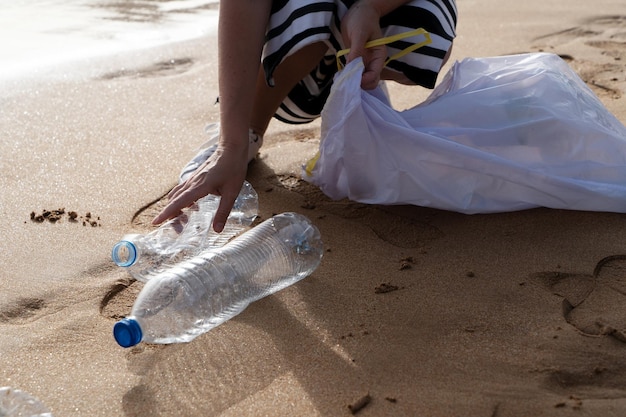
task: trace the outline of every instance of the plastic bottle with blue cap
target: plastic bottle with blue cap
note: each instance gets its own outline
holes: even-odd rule
[[[222,246],[231,239],[249,228],[258,214],[258,195],[250,183],[245,181],[236,200],[222,232],[217,234],[211,227],[214,214],[219,205],[220,196],[208,195],[177,217],[165,223],[153,231],[146,234],[128,234],[115,244],[112,250],[112,259],[119,266],[127,269],[131,276],[140,281],[145,282],[153,276],[163,271],[168,267],[196,255],[207,248]]]
[[[188,342],[240,313],[251,303],[295,283],[311,274],[320,264],[323,254],[323,245],[319,231],[306,216],[290,212],[276,215],[245,232],[221,247],[211,248],[164,271],[148,281],[139,293],[129,316],[116,323],[113,330],[116,341],[123,347],[130,347],[142,342],[166,344]]]

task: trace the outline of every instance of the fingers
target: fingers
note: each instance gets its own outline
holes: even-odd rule
[[[174,208],[170,202],[152,221],[153,226],[154,225],[158,225],[164,222],[165,221],[175,217],[181,213],[180,209]]]
[[[157,225],[163,222],[179,215],[182,211],[184,209],[194,204],[196,200],[205,196],[207,194],[201,192],[198,187],[194,187],[192,177],[187,181],[176,186],[168,194],[169,201],[167,205],[152,221],[152,225]]]
[[[347,63],[348,63],[355,59],[364,55],[365,51],[365,47],[364,47],[366,40],[353,40],[351,46],[351,47],[346,59]]]
[[[365,71],[362,76],[361,83],[361,87],[366,90],[371,90],[377,87],[380,80],[380,78],[379,74],[374,71]]]
[[[387,51],[385,45],[368,49],[363,56],[364,66],[364,71],[362,76],[361,85],[362,89],[370,90],[375,88],[378,86],[381,76],[382,71],[385,65]]]
[[[167,195],[168,199],[171,199],[175,197],[185,186],[186,182],[184,182],[178,184],[170,190],[168,194]]]
[[[380,80],[380,76],[384,65],[384,60],[377,57],[370,53],[366,56],[364,56],[364,64],[365,66],[361,81],[361,86],[363,89],[370,90],[376,88]]]
[[[187,207],[191,206],[195,201],[195,199],[187,194],[183,193],[177,197],[170,200],[166,207],[152,220],[152,224],[156,225],[160,224],[165,221],[176,217],[181,214],[182,210]]]
[[[218,208],[215,213],[213,221],[213,228],[216,233],[221,233],[224,228],[238,194],[222,194]]]
[[[169,203],[151,222],[156,225],[164,221],[179,216],[183,210],[192,205],[198,200],[210,194],[221,197],[219,206],[214,216],[213,223],[213,228],[218,233],[222,231],[232,208],[244,182],[247,168],[247,149],[240,151],[236,146],[230,149],[218,147],[217,150],[184,182],[173,188],[168,195]]]

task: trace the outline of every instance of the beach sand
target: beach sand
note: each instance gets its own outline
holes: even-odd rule
[[[118,347],[111,334],[114,322],[128,314],[141,286],[110,261],[110,248],[124,233],[150,231],[149,221],[163,203],[161,197],[175,184],[178,172],[204,138],[201,130],[218,115],[215,39],[206,38],[121,57],[95,64],[100,72],[85,78],[13,85],[1,95],[0,228],[2,237],[0,320],[0,384],[30,392],[50,408],[54,416],[344,416],[361,406],[358,416],[626,416],[626,287],[626,217],[622,214],[538,209],[509,213],[471,216],[412,206],[385,207],[330,200],[315,187],[300,180],[300,166],[314,154],[319,143],[319,122],[297,128],[273,122],[258,159],[250,165],[248,178],[259,194],[260,218],[292,210],[308,216],[320,229],[326,248],[322,264],[310,277],[247,308],[242,314],[187,344]],[[452,59],[543,51],[561,54],[623,123],[626,119],[626,11],[622,0],[482,1],[460,0],[458,34]],[[423,89],[389,85],[395,107],[413,107],[430,93]],[[32,222],[31,216],[62,208],[59,221]]]

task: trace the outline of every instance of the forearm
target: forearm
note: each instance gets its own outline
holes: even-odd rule
[[[218,32],[218,57],[220,112],[220,120],[225,147],[243,147],[247,149],[248,131],[251,115],[255,88],[265,34],[271,6],[271,0],[229,0],[220,3],[220,12]]]

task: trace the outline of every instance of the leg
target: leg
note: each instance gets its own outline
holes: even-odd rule
[[[277,110],[294,86],[313,70],[319,64],[328,48],[324,42],[318,42],[306,46],[284,60],[276,69],[273,75],[275,86],[270,88],[266,82],[263,67],[259,65],[256,87],[251,119],[249,125],[250,129],[249,138],[249,161],[254,158],[263,142],[262,138],[270,122]],[[186,181],[216,150],[220,132],[219,125],[209,125],[213,128],[209,132],[211,136],[209,140],[187,165],[182,169],[179,179],[180,183]]]
[[[284,59],[274,72],[273,76],[275,85],[272,88],[267,85],[262,67],[260,68],[257,80],[256,91],[250,126],[254,132],[262,136],[265,132],[273,116],[280,105],[295,85],[314,69],[323,58],[328,49],[328,45],[323,42],[317,42],[302,48],[292,55]]]

